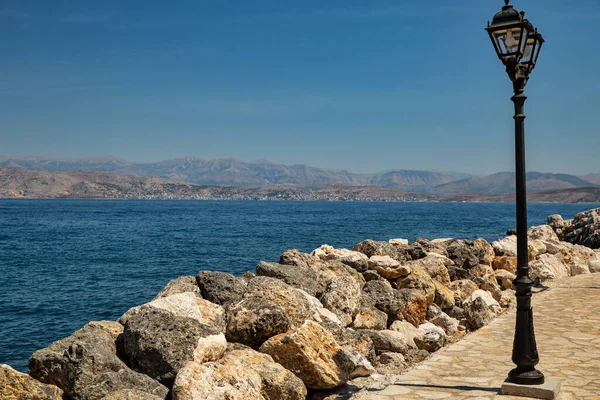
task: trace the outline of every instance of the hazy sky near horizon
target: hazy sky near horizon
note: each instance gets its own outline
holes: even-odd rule
[[[3,0],[0,4],[0,155],[36,155],[73,158],[112,155],[134,161],[155,161],[179,157],[263,159],[286,164],[299,163],[366,173],[394,169],[430,169],[482,173],[514,170],[514,134],[511,84],[483,28],[504,3],[500,0],[317,0],[292,1],[268,0],[97,1],[83,0],[59,1]],[[515,8],[524,10],[547,40],[527,88],[526,119],[528,170],[583,174],[600,171],[600,48],[597,30],[600,19],[600,0],[514,0]]]

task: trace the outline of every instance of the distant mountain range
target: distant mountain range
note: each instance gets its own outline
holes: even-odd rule
[[[106,199],[145,199],[238,200],[359,201],[383,201],[406,202],[418,201],[495,202],[514,202],[514,195],[471,194],[443,197],[430,194],[403,191],[375,186],[351,186],[327,185],[312,189],[303,189],[283,186],[250,188],[244,187],[198,185],[153,177],[121,174],[97,171],[78,171],[56,172],[38,171],[21,168],[8,168],[0,167],[0,198],[83,198]],[[529,201],[557,202],[600,202],[600,188],[577,188],[532,192],[527,193]]]
[[[14,157],[0,156],[0,166],[51,172],[60,172],[85,170],[144,176],[151,176],[176,181],[202,185],[265,188],[281,187],[303,189],[319,188],[327,185],[350,186],[375,186],[396,190],[446,196],[469,194],[501,195],[513,193],[515,189],[513,172],[502,172],[485,176],[475,176],[463,173],[409,170],[396,170],[373,174],[358,174],[343,170],[334,170],[301,165],[282,165],[263,160],[247,162],[232,158],[206,160],[195,158],[183,158],[150,163],[134,163],[114,157],[74,159],[56,159],[40,157]],[[591,174],[579,177],[574,175],[531,172],[527,175],[528,191],[600,187],[600,174]]]

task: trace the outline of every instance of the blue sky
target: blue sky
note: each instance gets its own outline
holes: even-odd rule
[[[503,4],[503,0],[314,0],[292,1],[271,0],[115,1],[56,1],[1,0],[0,5],[0,155],[38,155],[68,158],[113,155],[134,161],[151,161],[188,156],[204,158],[236,157],[245,160],[265,159],[284,164],[302,163],[329,168],[342,168],[357,172],[372,172],[391,169],[430,169],[485,173],[513,170],[513,131],[511,85],[483,28]],[[514,2],[543,33],[547,41],[527,88],[526,121],[528,165],[529,170],[574,173],[600,172],[600,42],[596,40],[600,14],[600,0],[518,0]]]

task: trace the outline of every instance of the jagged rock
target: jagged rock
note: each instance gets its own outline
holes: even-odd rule
[[[408,239],[396,238],[395,239],[391,239],[387,242],[393,245],[402,247],[406,247],[410,244],[409,243]]]
[[[458,240],[452,241],[447,247],[448,258],[452,260],[457,267],[468,269],[480,264],[491,265],[494,255],[493,248],[488,242],[483,239],[478,239],[474,241]]]
[[[343,350],[349,360],[351,366],[350,379],[361,377],[367,377],[374,373],[375,373],[375,369],[369,360],[363,355],[359,352],[355,350]]]
[[[417,266],[425,270],[429,275],[432,279],[444,285],[448,285],[451,281],[447,266],[453,265],[453,262],[449,258],[438,255],[429,255],[426,257],[409,263],[409,267],[413,268]]]
[[[294,374],[273,361],[273,358],[266,354],[262,354],[246,347],[239,345],[234,345],[229,347],[223,358],[217,361],[205,363],[189,362],[181,369],[175,381],[172,392],[174,400],[228,400],[232,399],[249,400],[305,400],[307,393],[306,387]]]
[[[126,390],[122,390],[109,394],[101,400],[164,400],[164,398],[146,393],[136,390],[124,389]]]
[[[393,331],[399,332],[406,340],[410,348],[416,348],[415,338],[422,334],[417,327],[410,323],[405,321],[396,321],[388,328]]]
[[[463,319],[464,319],[465,316],[464,309],[460,307],[455,306],[451,309],[445,310],[445,311],[450,317],[455,319],[459,321]]]
[[[64,393],[65,397],[77,400],[100,400],[110,393],[126,389],[133,389],[163,398],[167,395],[168,389],[158,382],[143,374],[131,370],[117,355],[117,348],[116,343],[118,336],[122,334],[123,328],[120,324],[110,321],[102,321],[89,323],[69,337],[55,342],[48,347],[34,352],[29,361],[29,375],[41,382],[58,386]],[[189,294],[195,299],[195,295]]]
[[[158,293],[154,299],[157,299],[163,297],[167,297],[174,294],[178,294],[188,292],[194,293],[197,297],[201,297],[200,290],[196,282],[195,277],[191,276],[183,276],[172,280],[168,282],[166,286]]]
[[[436,351],[445,345],[447,338],[445,331],[442,328],[431,323],[426,323],[419,326],[420,336],[415,337],[415,342],[420,350],[421,349],[426,350],[431,353]]]
[[[188,292],[158,299],[144,305],[130,309],[118,320],[124,325],[123,338],[123,348],[130,364],[135,370],[142,372],[166,385],[171,386],[179,369],[187,362],[194,360],[195,352],[202,339],[212,335],[217,335],[225,331],[225,312],[223,307],[203,299],[198,298],[192,293]]]
[[[434,281],[435,287],[435,294],[434,303],[443,309],[450,309],[454,307],[455,303],[454,296],[454,292],[447,287],[436,281]]]
[[[328,329],[333,336],[335,340],[341,348],[348,352],[356,351],[363,355],[368,361],[373,362],[376,356],[375,347],[369,335],[364,332],[364,330],[355,330],[351,328],[336,328],[332,329]]]
[[[381,374],[398,374],[405,371],[409,366],[403,354],[397,353],[387,352],[383,352],[377,357],[376,366],[377,372]]]
[[[459,280],[462,280],[469,279],[470,275],[468,270],[454,265],[452,265],[447,267],[449,274],[451,282]]]
[[[514,286],[512,282],[513,282],[516,277],[516,275],[512,273],[505,270],[500,269],[500,270],[495,271],[495,276],[498,282],[504,290],[510,289],[514,289]]]
[[[368,257],[364,254],[359,252],[346,249],[337,249],[327,245],[323,245],[311,253],[311,255],[318,257],[322,260],[338,260],[344,264],[349,266],[359,272],[363,272],[367,270],[368,262]]]
[[[273,357],[275,361],[291,371],[304,382],[308,388],[321,389],[331,389],[345,384],[348,380],[355,367],[347,355],[336,342],[332,334],[315,322],[308,321],[295,330],[272,337],[261,346],[260,351]]]
[[[535,226],[528,228],[527,233],[529,240],[539,240],[545,242],[556,242],[560,240],[557,235],[554,231],[551,226],[547,225],[541,225],[539,226]]]
[[[360,252],[369,257],[376,256],[388,256],[402,263],[412,259],[408,252],[407,248],[398,247],[387,242],[380,242],[369,239],[355,245],[352,250]]]
[[[517,236],[508,236],[503,239],[496,241],[492,243],[496,256],[517,257]],[[528,257],[529,261],[533,260],[539,253],[538,249],[534,247],[531,240],[528,240]]]
[[[356,329],[364,329],[381,330],[386,329],[387,325],[387,321],[388,317],[387,314],[374,307],[364,307],[359,309],[356,315],[352,324],[352,327]]]
[[[598,260],[593,260],[589,261],[588,268],[589,266],[590,273],[599,273],[600,271],[600,259]]]
[[[426,270],[419,266],[413,265],[412,270],[408,275],[398,279],[396,282],[398,289],[413,289],[422,293],[426,300],[428,306],[434,303],[436,288],[435,283]]]
[[[363,330],[370,337],[374,344],[376,353],[380,354],[384,352],[390,352],[406,354],[411,347],[412,349],[412,343],[409,338],[405,337],[403,333],[395,330],[383,330],[379,331],[373,330]]]
[[[494,276],[494,271],[492,267],[488,265],[487,265],[480,264],[476,266],[469,269],[469,272],[472,277],[474,277],[489,278]]]
[[[498,301],[501,307],[504,308],[509,308],[516,304],[515,290],[508,289],[503,291],[500,300]]]
[[[413,260],[418,260],[426,257],[427,255],[426,251],[421,246],[417,244],[413,244],[413,245],[408,247],[407,250],[408,254],[411,258]]]
[[[446,334],[450,336],[456,334],[458,330],[459,321],[451,317],[444,312],[436,305],[433,305],[428,308],[427,315],[427,319],[431,323],[443,329]]]
[[[308,298],[309,294],[304,295],[301,290],[293,288],[280,280],[268,277],[257,277],[249,282],[244,298],[240,301],[229,306],[227,314],[226,334],[228,341],[241,343],[254,348],[258,348],[265,341],[271,337],[298,327],[307,320],[313,318],[315,309]]]
[[[387,279],[395,279],[410,274],[411,269],[391,257],[387,256],[371,256],[368,261],[368,268],[376,271],[383,277]]]
[[[265,276],[281,280],[291,286],[305,291],[312,296],[320,297],[325,287],[319,283],[317,274],[312,268],[303,266],[296,266],[284,265],[277,263],[271,263],[260,261],[256,268],[256,272],[257,276]]]
[[[320,301],[324,307],[332,312],[337,316],[344,326],[350,325],[357,313],[361,302],[361,285],[351,277],[347,276],[331,278]]]
[[[466,318],[469,325],[474,330],[479,329],[484,326],[501,313],[502,310],[499,304],[488,292],[481,290],[477,290],[467,299],[463,303]]]
[[[490,278],[486,277],[485,278],[477,277],[471,277],[471,280],[476,284],[479,289],[486,291],[490,293],[494,299],[499,300],[501,295],[502,288],[497,284],[497,280],[493,274]]]
[[[517,270],[517,257],[497,256],[493,262],[493,270],[505,270],[511,273],[515,274]]]
[[[458,280],[453,282],[447,287],[454,292],[455,296],[462,300],[468,299],[467,298],[478,289],[477,285],[470,280]]]
[[[310,267],[315,263],[321,261],[318,257],[305,253],[303,253],[296,249],[288,250],[281,254],[280,259],[280,264],[287,265],[294,265],[304,267]]]
[[[392,288],[389,282],[385,280],[374,280],[366,283],[363,289],[364,296],[363,297],[366,301],[365,306],[373,306],[387,314],[388,318],[388,324],[396,320],[403,319],[402,312],[406,304],[400,292]]]
[[[209,271],[200,271],[196,277],[197,285],[199,286],[202,297],[207,300],[213,303],[225,306],[233,302],[239,301],[242,297],[246,289],[246,281],[223,272]]]
[[[429,304],[425,296],[419,290],[409,289],[403,289],[399,290],[405,305],[402,311],[402,315],[405,320],[411,323],[416,327],[425,322],[426,311]]]
[[[423,248],[429,256],[433,253],[446,257],[448,256],[447,247],[455,240],[450,238],[444,238],[432,240],[431,241],[423,238],[417,238],[413,244],[413,245],[417,244]]]
[[[7,400],[62,400],[63,391],[56,386],[42,383],[25,374],[18,372],[8,365],[0,364],[0,399]]]
[[[548,216],[548,224],[553,230],[557,236],[559,240],[563,240],[565,235],[571,226],[573,221],[571,220],[564,220],[560,215],[557,214]]]
[[[567,277],[571,275],[570,268],[565,264],[560,256],[547,254],[540,255],[536,260],[529,262],[530,272],[530,276],[533,278],[537,277],[542,281],[553,279],[558,279]]]

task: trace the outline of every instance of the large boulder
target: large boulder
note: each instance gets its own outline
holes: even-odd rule
[[[230,305],[227,312],[226,334],[228,341],[241,343],[256,349],[269,338],[300,326],[307,320],[312,320],[316,309],[311,303],[310,295],[300,290],[296,289],[277,279],[263,276],[252,279],[249,283],[243,298],[238,302]]]
[[[431,253],[426,257],[409,263],[410,268],[417,266],[425,270],[430,276],[434,280],[444,285],[448,285],[451,282],[448,267],[455,263],[447,257]]]
[[[314,264],[320,261],[319,257],[309,254],[301,252],[296,249],[287,250],[280,255],[280,259],[279,263],[285,265],[291,265],[305,267],[310,267]]]
[[[474,282],[470,280],[458,280],[453,282],[447,287],[454,292],[454,297],[459,299],[464,300],[468,298],[473,293],[478,290],[478,286]]]
[[[331,389],[345,384],[350,378],[355,366],[347,355],[337,343],[331,333],[315,322],[308,321],[295,330],[272,337],[260,347],[260,351],[273,357],[275,361],[294,373],[297,377],[301,379],[308,388],[319,389]]]
[[[430,305],[427,299],[420,290],[410,289],[402,289],[399,290],[404,306],[401,311],[403,319],[409,322],[415,326],[418,326],[425,322],[427,307]]]
[[[445,345],[447,338],[445,331],[440,327],[429,322],[419,326],[419,330],[422,334],[414,338],[419,349],[426,350],[429,352],[434,352],[438,350]]]
[[[291,286],[305,291],[313,296],[320,297],[322,294],[324,289],[323,285],[319,283],[317,274],[312,268],[304,266],[296,266],[284,265],[277,263],[271,263],[260,261],[256,268],[256,274],[259,276],[265,276],[279,279]]]
[[[373,330],[365,330],[364,332],[370,337],[374,345],[376,353],[379,354],[386,352],[390,352],[406,354],[411,348],[414,348],[414,338],[407,337],[401,332],[394,330],[383,330],[379,331]]]
[[[201,271],[196,275],[196,280],[203,298],[215,304],[226,306],[233,302],[239,301],[242,297],[246,289],[246,281],[227,273],[214,271]]]
[[[77,400],[99,400],[112,393],[121,390],[131,389],[163,398],[167,395],[168,389],[148,376],[131,370],[117,355],[117,338],[123,333],[123,328],[120,324],[110,321],[101,321],[89,323],[69,337],[55,342],[48,347],[34,352],[29,361],[29,375],[41,382],[57,386],[64,392],[65,397]],[[197,298],[191,293],[192,298]]]
[[[368,262],[368,257],[364,254],[359,252],[346,249],[337,249],[328,245],[324,245],[312,251],[311,255],[318,257],[322,260],[337,260],[351,267],[357,271],[362,272],[366,271]]]
[[[410,268],[402,264],[393,258],[389,256],[379,256],[375,255],[370,257],[368,261],[368,268],[376,271],[383,277],[387,279],[396,279],[403,276],[410,274],[411,270]]]
[[[378,355],[377,360],[375,365],[378,373],[383,375],[388,374],[399,374],[407,370],[409,366],[409,364],[406,360],[403,354],[390,352],[385,352]]]
[[[505,270],[511,273],[515,274],[517,270],[517,256],[497,256],[493,262],[493,270]]]
[[[350,325],[358,312],[361,302],[361,286],[356,280],[349,276],[343,276],[331,279],[326,288],[321,300],[324,307],[332,312],[337,316],[344,326]]]
[[[571,243],[585,246],[594,249],[600,248],[600,208],[597,208],[577,214],[573,220],[571,226],[567,228],[567,232],[564,236],[564,240]]]
[[[125,390],[120,390],[116,392],[111,393],[101,400],[164,400],[164,398],[153,395],[148,394],[137,390],[127,389],[123,389]]]
[[[164,288],[156,295],[154,299],[165,297],[175,294],[190,292],[194,294],[198,297],[201,297],[200,290],[196,282],[195,277],[191,276],[182,276],[168,282]]]
[[[446,286],[434,280],[435,288],[435,295],[434,304],[438,305],[442,310],[451,309],[455,306],[454,292]]]
[[[197,347],[204,344],[203,339],[212,335],[219,335],[225,331],[225,311],[221,306],[196,297],[193,293],[188,292],[158,299],[138,307],[133,308],[123,315],[119,320],[124,326],[123,337],[123,345],[124,351],[131,366],[136,370],[142,372],[166,385],[171,386],[179,369],[187,362],[195,360],[195,352]]]
[[[431,323],[443,329],[447,336],[455,335],[458,331],[459,321],[456,319],[451,317],[441,310],[438,306],[434,304],[428,308],[427,315],[427,320]],[[420,328],[424,325],[422,325],[418,328]]]
[[[386,329],[388,317],[386,313],[372,306],[373,307],[364,307],[359,309],[356,315],[352,324],[352,327],[356,329],[364,329],[381,330]]]
[[[400,333],[404,337],[408,344],[410,348],[416,348],[416,344],[415,339],[423,333],[416,327],[412,324],[408,322],[404,321],[395,321],[390,327],[389,329]]]
[[[559,240],[563,240],[565,235],[568,231],[572,224],[573,220],[563,220],[562,216],[558,215],[559,214],[549,215],[547,220],[549,225],[553,230],[557,236]]]
[[[391,284],[385,280],[374,280],[366,283],[363,289],[363,302],[365,306],[373,306],[387,314],[389,324],[396,320],[403,319],[402,312],[406,305],[402,295],[398,290],[392,288]]]
[[[536,260],[529,262],[530,272],[530,276],[533,278],[538,278],[542,281],[564,278],[570,276],[571,272],[569,266],[564,263],[562,257],[558,255],[544,254],[539,256]]]
[[[7,365],[0,364],[0,399],[7,400],[62,400],[63,391],[56,386],[42,383],[25,374],[19,372]]]
[[[493,249],[488,242],[483,239],[477,239],[476,241],[460,240],[455,240],[448,245],[447,248],[448,257],[452,260],[457,267],[468,269],[479,264],[491,265],[494,256]]]
[[[273,361],[269,355],[260,353],[240,345],[231,345],[223,357],[217,361],[205,363],[189,362],[181,369],[174,383],[172,392],[173,400],[228,400],[232,399],[273,400],[305,400],[307,393],[306,387],[294,374]]]
[[[410,274],[398,279],[396,282],[398,289],[413,289],[422,293],[426,300],[428,306],[432,304],[435,299],[436,287],[434,281],[425,269],[419,266],[413,265]]]
[[[463,303],[466,318],[469,325],[473,330],[479,329],[488,324],[493,319],[502,312],[502,310],[499,304],[488,292],[481,290],[477,290],[468,298]]]
[[[495,277],[498,283],[502,288],[504,290],[511,289],[515,289],[515,288],[513,284],[514,279],[515,281],[516,275],[510,272],[505,270],[500,269],[495,271]]]
[[[362,253],[369,257],[376,256],[388,256],[402,263],[413,259],[408,252],[408,248],[401,247],[393,245],[387,242],[377,241],[369,239],[355,245],[352,250]]]

